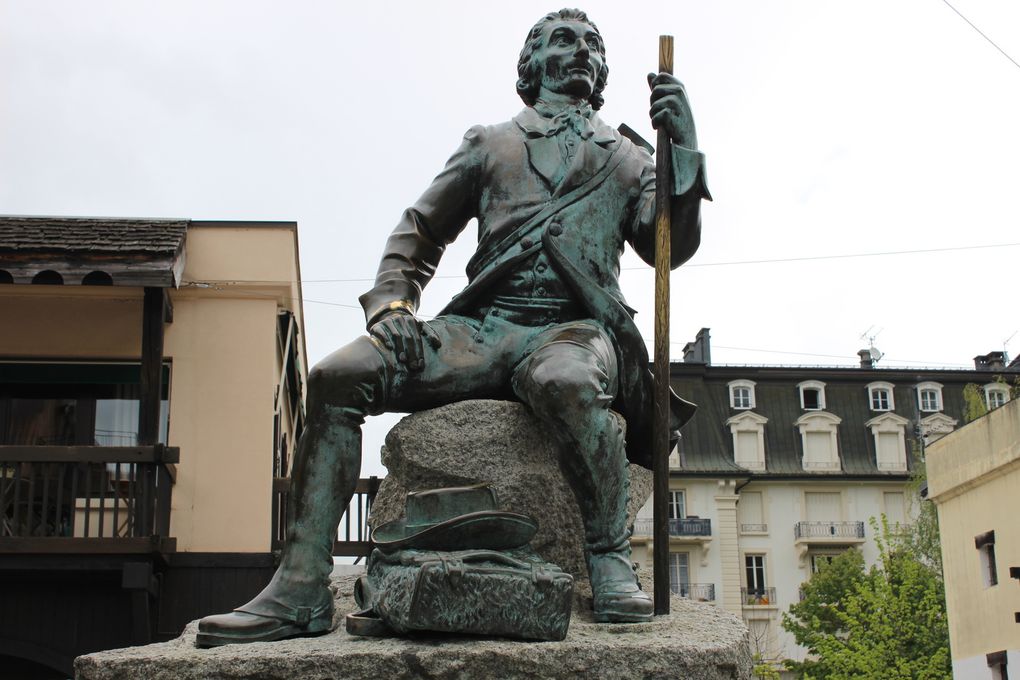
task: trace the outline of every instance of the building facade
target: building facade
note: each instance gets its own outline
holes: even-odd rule
[[[289,451],[302,428],[306,365],[296,223],[8,217],[0,219],[0,416],[0,564],[5,596],[0,598],[0,678],[7,668],[17,677],[68,677],[72,658],[84,652],[174,637],[186,622],[205,613],[226,610],[258,591],[273,573],[272,549],[281,532],[278,480],[288,475]]]
[[[1003,405],[930,446],[927,451],[928,495],[936,504],[940,530],[954,676],[958,678],[986,678],[1000,680],[1020,674],[1020,523],[1016,520],[1020,513],[1020,399]]]
[[[671,456],[670,491],[670,574],[674,592],[711,602],[745,618],[757,653],[766,661],[802,660],[805,653],[781,627],[781,614],[800,598],[800,587],[823,562],[848,549],[860,550],[869,566],[878,559],[872,523],[884,516],[892,526],[910,523],[921,502],[911,484],[915,452],[963,424],[965,385],[979,384],[991,407],[1008,401],[1010,391],[996,377],[1017,374],[993,355],[977,358],[975,370],[877,368],[865,349],[858,367],[713,366],[707,328],[685,350],[685,362],[671,364],[673,389],[700,406]],[[652,564],[651,501],[640,511],[633,537],[635,560],[642,565]]]

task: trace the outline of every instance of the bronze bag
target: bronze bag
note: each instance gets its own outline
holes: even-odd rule
[[[563,640],[569,626],[573,588],[572,577],[553,564],[543,561],[528,548],[504,552],[490,550],[426,551],[407,549],[388,554],[376,549],[369,558],[366,576],[359,577],[355,591],[356,600],[363,611],[347,617],[347,632],[360,635],[388,635],[422,631],[479,634],[537,640]]]

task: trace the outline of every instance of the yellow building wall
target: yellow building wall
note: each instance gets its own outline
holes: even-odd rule
[[[1020,443],[1020,400],[1013,401],[931,445],[927,451],[929,495],[937,504],[943,558],[952,655],[955,669],[958,662],[998,651],[1020,649],[1020,626],[1013,616],[1020,611],[1020,582],[1009,577],[1009,567],[1020,567]],[[995,550],[998,584],[986,588],[975,537],[990,531],[995,531]]]
[[[172,358],[169,444],[180,447],[180,463],[172,500],[171,535],[177,538],[179,550],[206,552],[269,551],[272,472],[274,374],[276,347],[276,305],[275,300],[215,298],[178,296],[175,302],[175,318],[166,335],[166,355]]]

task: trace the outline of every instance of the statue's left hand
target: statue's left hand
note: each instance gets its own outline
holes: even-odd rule
[[[697,136],[693,117],[684,85],[677,78],[667,73],[663,72],[658,74],[648,73],[648,82],[651,89],[650,101],[651,105],[649,113],[653,127],[657,130],[664,129],[674,143],[691,149],[697,149]]]

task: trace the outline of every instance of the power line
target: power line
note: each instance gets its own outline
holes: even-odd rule
[[[941,0],[989,43],[994,47],[1004,56],[1017,67],[1020,68],[1020,64],[1014,59],[989,37],[983,32],[972,22],[957,9],[947,0]]]
[[[715,344],[712,346],[719,349],[798,356],[850,360],[849,356],[781,350],[727,346]],[[299,299],[290,296],[248,291],[231,290],[212,284],[203,284],[203,288],[240,296],[261,299],[283,299],[298,303]],[[882,361],[915,365],[955,367],[966,367],[966,365],[946,362],[894,359],[885,357]],[[361,306],[304,298],[303,302],[353,309],[362,311]],[[419,313],[417,318],[426,319],[436,318],[434,316]],[[686,346],[686,342],[671,341],[669,345]],[[652,344],[651,340],[642,336],[645,344]],[[201,282],[185,282],[193,285]]]
[[[820,255],[784,258],[696,263],[684,264],[684,268],[753,265],[843,259],[949,252],[1012,247],[1020,246],[1020,242],[1014,243],[991,244],[924,249],[918,249],[841,254]],[[328,283],[373,282],[375,277],[367,278],[321,279],[305,279],[301,283]],[[655,271],[649,267],[623,267],[621,271]],[[464,274],[436,276],[432,279],[464,279]]]

